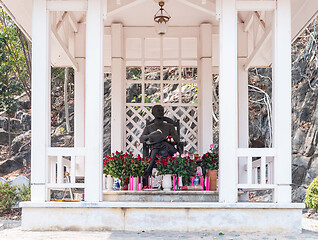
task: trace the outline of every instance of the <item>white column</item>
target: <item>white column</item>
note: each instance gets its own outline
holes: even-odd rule
[[[102,165],[103,143],[103,88],[104,84],[103,75],[103,30],[104,30],[102,17],[103,1],[101,0],[88,0],[88,5],[86,21],[86,77],[85,86],[86,90],[85,105],[85,145],[86,149],[85,168],[85,182],[86,186],[85,191],[85,200],[88,201],[95,202],[102,201]]]
[[[290,0],[277,0],[277,7],[275,17],[274,45],[273,92],[274,135],[274,146],[276,150],[275,166],[274,170],[275,174],[274,181],[278,185],[275,194],[275,201],[281,203],[291,202],[291,120],[291,11]]]
[[[119,151],[124,150],[125,146],[124,138],[125,134],[125,99],[125,89],[126,91],[125,82],[124,68],[123,49],[123,28],[122,24],[112,24],[112,37],[111,35],[112,43],[112,76],[111,103],[111,152]]]
[[[76,61],[78,65],[78,71],[75,71],[74,76],[74,120],[74,147],[76,148],[81,147],[85,147],[85,24],[79,24],[77,33],[75,33],[75,55]],[[76,157],[76,176],[85,176],[85,170],[84,172],[85,162],[85,157]]]
[[[46,201],[48,196],[45,184],[47,183],[48,172],[47,171],[48,160],[47,155],[47,148],[50,143],[50,85],[50,74],[49,53],[50,49],[49,38],[49,13],[46,8],[46,0],[33,0],[32,29],[32,103],[32,117],[31,122],[32,126],[31,139],[31,202],[42,202]]]
[[[221,0],[220,37],[220,79],[219,90],[220,102],[219,106],[220,118],[219,147],[220,162],[219,177],[219,201],[221,202],[232,203],[237,202],[237,162],[236,152],[238,144],[237,135],[237,52],[237,19],[235,5],[235,0]]]
[[[237,64],[238,70],[238,110],[238,144],[239,148],[248,148],[249,138],[249,120],[248,116],[249,112],[248,107],[248,72],[244,70],[244,65],[246,61],[246,58],[238,58],[238,66]],[[247,184],[247,173],[246,169],[247,157],[245,162],[243,157],[241,158],[238,164],[238,171],[239,183]],[[248,201],[248,193],[244,193],[246,194],[240,195],[240,200],[244,201]]]
[[[78,65],[78,71],[75,71],[74,75],[74,132],[74,147],[76,148],[85,147],[85,58],[76,58]],[[85,176],[84,167],[85,165],[83,156],[76,156],[76,176]]]
[[[199,105],[200,103],[199,112],[199,154],[201,155],[209,150],[209,147],[213,140],[212,117],[212,28],[211,24],[201,24],[200,27],[200,74],[200,92]]]

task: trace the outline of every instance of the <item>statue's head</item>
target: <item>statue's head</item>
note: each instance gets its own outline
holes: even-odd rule
[[[157,119],[162,119],[164,116],[164,109],[162,105],[156,105],[152,107],[152,112],[153,116]]]

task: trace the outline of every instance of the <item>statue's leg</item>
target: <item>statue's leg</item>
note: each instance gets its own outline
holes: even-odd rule
[[[150,158],[153,160],[151,160],[147,169],[145,173],[144,174],[145,181],[143,181],[144,185],[143,183],[144,186],[148,186],[148,177],[152,175],[152,171],[157,159],[156,156],[159,152],[159,150],[158,149],[154,149],[151,151]]]

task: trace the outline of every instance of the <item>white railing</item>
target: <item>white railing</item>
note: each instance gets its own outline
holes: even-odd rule
[[[244,167],[244,171],[246,171],[246,183],[239,182],[238,186],[239,189],[253,189],[257,190],[268,189],[274,189],[276,185],[275,186],[274,179],[274,169],[275,149],[271,148],[238,148],[237,153],[238,159],[245,159],[246,163]]]
[[[49,177],[48,181],[47,188],[53,189],[68,188],[85,188],[85,183],[77,183],[76,178],[79,174],[76,169],[82,169],[84,166],[85,152],[85,148],[64,148],[52,147],[47,149],[48,157],[48,167]]]

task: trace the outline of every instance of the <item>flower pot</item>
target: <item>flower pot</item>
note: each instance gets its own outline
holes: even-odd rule
[[[164,191],[171,191],[171,187],[172,183],[171,178],[171,174],[165,174],[167,175],[163,175],[162,186]]]
[[[109,191],[113,191],[113,185],[114,181],[111,175],[107,175],[106,180],[106,189],[109,193]]]
[[[216,191],[217,187],[217,170],[207,170],[206,178],[207,177],[209,178],[210,176],[210,185],[209,190],[212,191]]]

